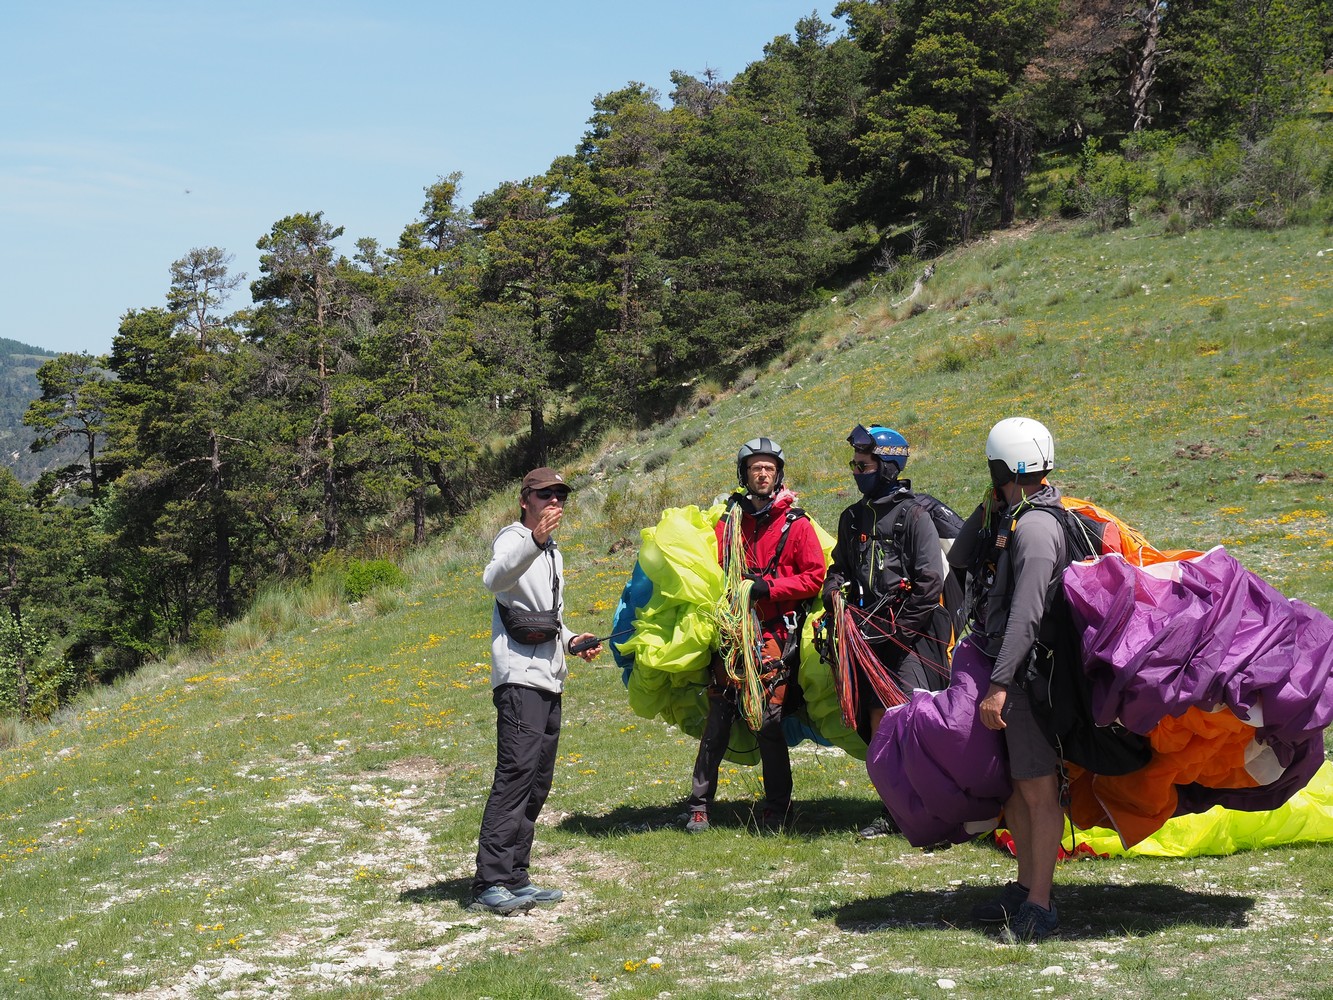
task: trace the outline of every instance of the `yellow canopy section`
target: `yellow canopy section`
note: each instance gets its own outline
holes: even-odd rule
[[[656,525],[642,530],[639,566],[652,583],[652,596],[635,614],[633,636],[616,645],[620,652],[635,658],[626,682],[631,710],[643,718],[660,718],[695,738],[701,736],[708,711],[708,666],[718,642],[718,629],[712,610],[724,593],[724,577],[717,558],[716,523],[726,508],[719,502],[705,511],[693,505],[665,510]],[[843,724],[831,671],[820,659],[812,643],[813,624],[822,613],[822,603],[814,601],[801,635],[801,662],[798,678],[805,704],[783,722],[789,745],[807,738],[837,746],[864,760],[867,746],[854,731]],[[755,764],[759,758],[753,733],[739,720],[733,731],[726,757],[736,763]],[[827,560],[836,540],[810,518]]]

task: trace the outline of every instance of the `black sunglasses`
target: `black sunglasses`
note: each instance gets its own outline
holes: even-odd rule
[[[564,501],[568,499],[570,492],[568,488],[547,488],[532,491],[536,497],[544,501],[554,498]]]
[[[875,471],[878,467],[878,462],[874,460],[869,461],[859,460],[853,460],[849,462],[849,467],[855,472],[862,472]]]

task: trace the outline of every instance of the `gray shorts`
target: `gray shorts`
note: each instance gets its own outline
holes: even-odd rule
[[[1006,700],[1002,715],[1007,727],[1003,730],[1009,757],[1010,779],[1025,780],[1043,777],[1058,772],[1059,760],[1055,750],[1034,718],[1027,692],[1015,683],[1006,688]]]

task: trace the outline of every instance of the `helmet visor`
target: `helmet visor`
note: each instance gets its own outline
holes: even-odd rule
[[[847,441],[856,452],[872,452],[876,446],[875,439],[863,425],[858,424],[848,436]]]

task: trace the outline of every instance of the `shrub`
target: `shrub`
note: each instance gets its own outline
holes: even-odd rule
[[[1241,147],[1235,141],[1222,141],[1213,144],[1206,153],[1188,157],[1182,166],[1178,183],[1174,193],[1177,201],[1186,212],[1205,223],[1214,221],[1223,215],[1231,197],[1229,191],[1239,171],[1241,162]]]
[[[944,351],[939,362],[939,371],[947,373],[955,373],[963,371],[967,365],[967,358],[963,350],[957,347],[951,346]]]
[[[48,634],[36,628],[26,620],[15,619],[12,614],[4,612],[0,614],[0,709],[10,712],[17,712],[25,718],[47,719],[78,689],[79,671],[60,652],[55,650]],[[20,670],[26,685],[25,706],[20,706]]]
[[[659,480],[645,484],[633,484],[624,488],[612,488],[607,494],[602,504],[602,522],[613,539],[638,539],[640,529],[657,523],[663,510],[669,507],[680,506],[685,500],[674,478],[664,477]]]
[[[1279,228],[1317,205],[1321,196],[1333,186],[1333,135],[1316,124],[1302,120],[1281,122],[1265,140],[1244,146],[1240,165],[1231,187],[1234,198],[1233,220],[1241,225],[1266,229]]]
[[[1130,159],[1120,155],[1100,153],[1100,141],[1093,137],[1086,142],[1080,156],[1081,164],[1062,202],[1062,214],[1080,214],[1090,219],[1099,231],[1129,225],[1130,209],[1137,200],[1158,190],[1158,182],[1153,159],[1149,157]]]
[[[644,472],[652,472],[666,465],[669,461],[672,454],[672,450],[667,448],[662,448],[649,453],[644,459]]]
[[[355,559],[349,561],[344,578],[344,595],[349,602],[360,601],[373,590],[383,587],[395,587],[403,585],[406,581],[406,576],[396,565],[389,561],[380,559],[364,561]]]

